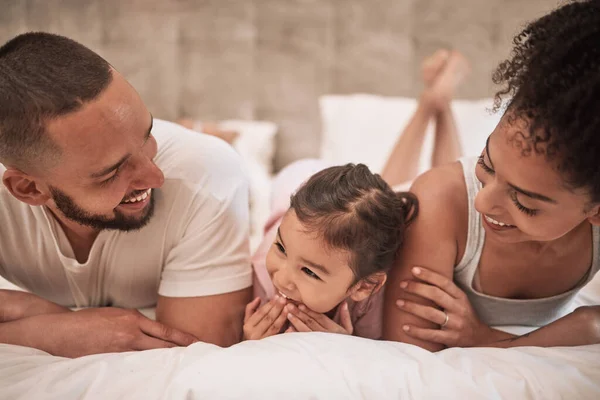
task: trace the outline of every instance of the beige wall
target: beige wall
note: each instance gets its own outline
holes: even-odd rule
[[[31,30],[42,30],[64,34],[96,50],[122,72],[138,90],[155,116],[166,119],[190,116],[206,119],[237,118],[274,120],[280,127],[276,165],[281,166],[297,157],[317,156],[320,130],[317,99],[321,94],[363,92],[387,95],[416,96],[420,89],[418,67],[421,59],[439,46],[454,47],[465,53],[473,62],[473,76],[460,93],[461,98],[487,97],[493,93],[490,76],[497,62],[508,55],[512,35],[527,21],[555,7],[557,0],[103,0],[0,0],[0,42],[4,41],[19,33]]]

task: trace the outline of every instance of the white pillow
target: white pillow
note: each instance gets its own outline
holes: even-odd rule
[[[237,131],[239,134],[233,142],[233,146],[240,155],[249,179],[250,187],[250,213],[251,233],[250,244],[253,252],[262,239],[263,229],[270,213],[270,186],[273,169],[273,161],[275,149],[275,137],[277,133],[277,126],[274,122],[262,121],[234,120],[225,120],[218,123],[219,129]],[[202,121],[194,121],[194,130],[202,131]]]
[[[363,162],[375,172],[381,172],[400,134],[408,123],[417,107],[417,101],[411,98],[389,97],[361,94],[347,96],[335,95],[328,95],[320,97],[320,105],[323,131],[322,135],[321,156],[324,160],[336,164],[351,162]],[[462,100],[453,101],[452,107],[465,156],[474,156],[479,154],[485,145],[486,138],[493,131],[501,116],[500,114],[491,114],[492,98],[474,101]],[[431,166],[430,160],[433,147],[433,126],[431,123],[427,130],[420,160],[419,171],[423,172]]]

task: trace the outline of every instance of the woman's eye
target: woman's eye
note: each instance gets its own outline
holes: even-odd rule
[[[312,271],[309,268],[303,267],[302,270],[305,274],[314,279],[321,280],[318,275],[317,275]]]
[[[517,208],[519,210],[527,215],[531,217],[536,215],[538,211],[539,210],[531,209],[522,205],[518,200],[516,192],[512,192],[511,195],[511,199],[514,204]]]
[[[484,157],[483,155],[480,155],[478,158],[477,164],[487,173],[492,175],[495,174],[495,171],[491,168],[485,164]]]

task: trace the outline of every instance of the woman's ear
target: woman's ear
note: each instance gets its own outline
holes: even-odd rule
[[[370,296],[378,292],[382,288],[385,283],[387,279],[387,274],[384,272],[379,272],[371,274],[367,277],[362,279],[354,285],[351,289],[350,297],[353,301],[358,302],[366,299]]]
[[[43,193],[39,190],[38,183],[35,178],[17,169],[12,168],[8,168],[4,173],[2,180],[5,186],[14,197],[23,202],[33,206],[39,206],[44,204],[49,200],[49,196]]]

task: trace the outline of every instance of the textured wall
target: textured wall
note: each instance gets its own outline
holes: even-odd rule
[[[420,89],[418,66],[423,57],[441,46],[458,48],[473,61],[473,75],[459,96],[467,98],[484,97],[493,93],[490,76],[497,62],[508,55],[511,37],[526,21],[541,15],[556,6],[558,0],[0,0],[0,43],[24,31],[41,30],[60,33],[79,41],[100,53],[128,78],[140,93],[155,116],[166,119],[190,116],[206,119],[239,118],[272,120],[280,125],[280,133],[276,165],[281,166],[295,158],[317,155],[320,131],[317,99],[321,94],[366,92],[387,95],[416,96]]]

